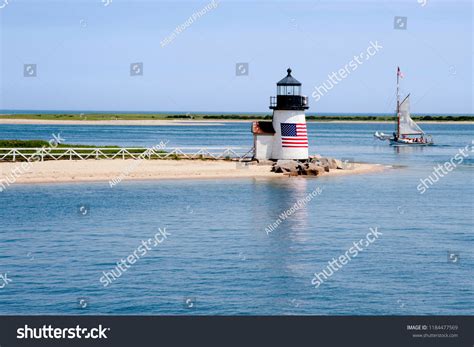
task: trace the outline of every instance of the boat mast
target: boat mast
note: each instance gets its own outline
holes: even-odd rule
[[[400,69],[401,68],[397,67],[397,92],[396,90],[397,96],[397,110],[396,108],[397,116],[397,138],[401,137],[400,136],[400,114],[399,110],[400,102],[399,85]]]

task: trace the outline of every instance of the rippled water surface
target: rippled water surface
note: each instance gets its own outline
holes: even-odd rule
[[[124,182],[112,189],[106,183],[15,185],[0,194],[0,274],[7,273],[12,282],[0,290],[0,314],[273,314],[474,314],[473,171],[472,158],[468,158],[421,195],[417,189],[420,179],[432,174],[433,167],[448,160],[462,148],[472,144],[474,125],[426,124],[422,127],[434,136],[436,146],[425,148],[394,148],[372,139],[374,130],[392,132],[392,124],[367,124],[310,123],[311,152],[359,161],[399,165],[383,173],[335,177],[308,178]],[[252,142],[249,123],[226,123],[221,125],[152,127],[0,125],[0,138],[49,139],[51,134],[60,132],[68,143],[129,146],[152,145],[168,139],[170,146],[205,147],[235,146],[250,147]],[[357,241],[364,237],[372,226],[383,234],[316,289],[311,283],[314,273],[325,269],[329,261],[342,255]],[[154,236],[161,227],[171,233],[166,240],[152,248],[110,285],[104,287],[99,278],[136,250],[142,241]],[[264,229],[284,211],[319,187],[323,191],[267,235]],[[458,258],[457,262],[448,261],[449,252]]]

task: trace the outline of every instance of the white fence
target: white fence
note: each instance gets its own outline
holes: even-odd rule
[[[243,160],[253,158],[254,154],[254,148],[249,149],[237,147],[233,148],[229,147],[200,148],[190,147],[186,147],[166,148],[159,150],[152,148],[89,148],[85,147],[73,148],[48,148],[0,148],[0,161],[10,161],[8,162],[23,161],[66,160],[109,159],[170,159],[178,157],[182,159],[224,159]]]

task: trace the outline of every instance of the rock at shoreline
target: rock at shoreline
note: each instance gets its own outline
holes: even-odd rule
[[[320,175],[324,174],[325,170],[325,168],[316,164],[317,163],[307,163],[305,166],[306,170],[305,171],[307,175],[317,176]]]
[[[329,168],[332,169],[337,169],[337,165],[338,167],[336,160],[337,159],[332,158],[328,158],[329,164]]]
[[[329,170],[344,169],[343,165],[341,161],[333,158],[326,158],[319,155],[315,155],[310,157],[308,161],[286,160],[279,160],[273,164],[272,172],[288,174],[290,176],[304,175],[311,176],[318,176],[331,171]]]
[[[278,160],[274,167],[276,171],[274,172],[282,172],[286,173],[293,172],[298,172],[299,165],[300,165],[297,161],[293,160]]]

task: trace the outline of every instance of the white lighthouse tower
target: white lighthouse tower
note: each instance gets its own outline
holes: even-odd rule
[[[286,77],[281,80],[277,83],[277,96],[270,97],[270,107],[273,111],[272,122],[254,122],[252,129],[254,135],[255,155],[255,159],[267,159],[276,160],[283,159],[304,160],[308,160],[308,140],[305,114],[305,110],[309,108],[308,103],[308,97],[301,95],[301,83],[291,76],[292,69],[288,68]]]

